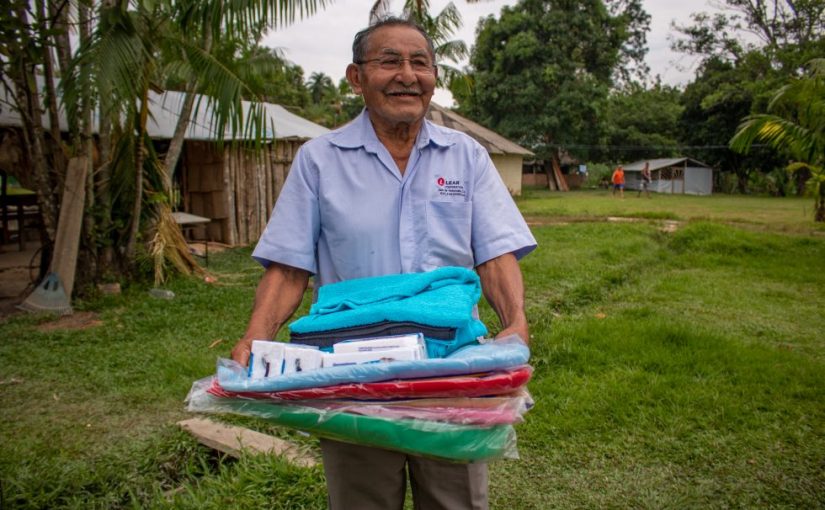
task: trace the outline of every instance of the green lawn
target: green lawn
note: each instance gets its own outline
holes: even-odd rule
[[[623,200],[613,196],[609,190],[593,190],[564,193],[552,192],[542,189],[526,188],[519,202],[520,209],[529,219],[537,221],[584,221],[614,217],[623,217],[691,221],[702,220],[721,221],[749,228],[757,227],[780,231],[808,233],[813,231],[825,233],[825,226],[812,224],[814,200],[808,198],[786,198],[778,199],[773,197],[738,195],[719,195],[709,196],[675,195],[651,193],[650,198],[638,197],[636,191],[628,190]]]
[[[540,248],[524,260],[535,375],[529,386],[537,404],[518,428],[521,459],[491,464],[491,508],[522,509],[628,507],[646,508],[825,507],[825,291],[825,236],[809,221],[810,205],[806,200],[744,197],[668,197],[612,199],[605,191],[558,194],[531,191],[518,204],[533,221]],[[168,285],[178,295],[172,301],[153,300],[139,284],[126,289],[124,295],[83,302],[78,308],[98,313],[101,325],[75,330],[40,331],[47,318],[16,317],[0,325],[0,475],[4,508],[325,508],[322,469],[298,469],[268,457],[248,457],[236,461],[215,455],[175,429],[174,422],[186,416],[181,402],[193,380],[211,373],[217,356],[225,356],[243,330],[260,270],[248,258],[248,248],[209,256],[218,284],[181,278]],[[315,440],[236,416],[226,420],[285,436],[315,449]],[[663,218],[680,221],[676,232],[663,231]],[[608,215],[642,219],[637,222],[606,222]],[[481,316],[496,330],[491,310],[485,304]]]

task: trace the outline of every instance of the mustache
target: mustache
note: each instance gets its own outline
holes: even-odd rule
[[[386,93],[390,95],[402,95],[400,94],[409,95],[421,95],[422,91],[418,89],[414,88],[408,88],[404,89],[398,89],[388,90]]]

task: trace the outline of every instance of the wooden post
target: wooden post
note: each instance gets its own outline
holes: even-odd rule
[[[85,199],[85,185],[87,169],[87,157],[74,157],[69,161],[60,210],[54,248],[51,271],[58,275],[63,285],[67,298],[71,298],[75,276]]]

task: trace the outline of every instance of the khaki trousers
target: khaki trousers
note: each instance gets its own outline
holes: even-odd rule
[[[408,470],[415,510],[421,510],[484,510],[488,509],[487,489],[488,485],[487,467],[486,463],[461,464],[424,458],[386,450],[321,439],[324,468],[329,496],[329,510],[399,510],[403,508]]]

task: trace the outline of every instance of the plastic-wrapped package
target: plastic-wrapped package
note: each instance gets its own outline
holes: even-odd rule
[[[262,398],[253,392],[239,393],[227,392],[213,379],[206,391],[214,397],[241,400],[266,400],[277,403],[309,407],[320,410],[346,412],[357,414],[395,419],[405,418],[487,426],[523,422],[523,415],[532,407],[533,401],[526,389],[521,389],[505,396],[477,398],[462,397],[440,398],[427,398],[408,400],[380,400],[372,401],[337,399],[289,401]]]
[[[214,413],[230,413],[259,417],[276,424],[286,426],[313,433],[319,436],[337,440],[459,462],[484,461],[500,458],[517,458],[515,431],[510,424],[488,426],[468,425],[427,420],[395,417],[391,418],[349,412],[343,409],[322,409],[286,403],[246,399],[216,397],[208,392],[212,382],[212,377],[195,382],[187,398],[188,410],[195,412]]]
[[[400,379],[370,383],[351,383],[325,387],[275,392],[231,392],[222,387],[215,380],[216,389],[223,392],[220,396],[278,400],[349,399],[373,400],[421,398],[474,397],[500,395],[510,393],[527,384],[532,374],[532,367],[526,365],[505,371],[482,374],[414,379]]]
[[[341,366],[291,374],[279,377],[255,380],[247,378],[247,368],[228,360],[222,360],[218,367],[217,377],[222,387],[230,391],[256,391],[273,392],[325,387],[356,382],[361,383],[368,383],[398,379],[412,379],[474,374],[511,369],[527,364],[529,357],[529,348],[519,341],[497,341],[488,343],[471,345],[462,348],[445,358],[436,358],[421,360]]]

